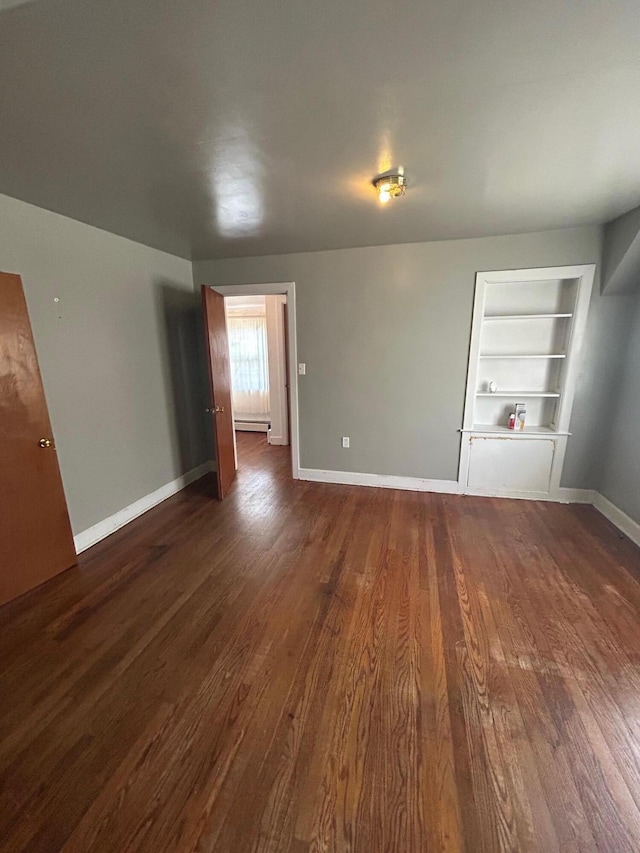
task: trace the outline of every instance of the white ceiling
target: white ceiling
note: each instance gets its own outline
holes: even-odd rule
[[[0,191],[186,257],[222,257],[512,233],[606,221],[640,203],[640,3],[631,0],[323,0],[35,0],[0,12]],[[381,207],[369,182],[376,172],[403,165],[410,187],[406,197]]]

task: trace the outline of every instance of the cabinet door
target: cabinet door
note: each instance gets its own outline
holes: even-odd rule
[[[470,441],[470,454],[467,485],[469,490],[485,494],[494,494],[517,493],[523,495],[540,496],[549,495],[552,465],[556,446],[556,439],[534,439],[503,437],[483,437],[471,436]]]

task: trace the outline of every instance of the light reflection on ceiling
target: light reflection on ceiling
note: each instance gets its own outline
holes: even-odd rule
[[[213,162],[211,174],[211,187],[214,205],[215,224],[220,234],[229,239],[260,235],[264,219],[264,175],[256,146],[252,144],[248,130],[242,126],[236,126],[220,135],[213,148]]]

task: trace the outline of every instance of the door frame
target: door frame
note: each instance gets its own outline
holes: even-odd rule
[[[297,328],[296,289],[295,282],[281,282],[279,283],[261,283],[218,285],[206,285],[224,296],[237,296],[246,295],[251,296],[286,295],[288,308],[288,340],[290,399],[290,415],[291,423],[290,436],[292,479],[300,479],[298,388],[297,351]]]

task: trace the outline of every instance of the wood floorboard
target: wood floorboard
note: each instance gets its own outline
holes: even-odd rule
[[[292,481],[288,448],[268,446],[263,434],[238,434],[240,471],[225,502],[216,502],[214,478],[204,478],[81,555],[79,565],[0,610],[0,849],[5,853],[374,853],[640,851],[640,551],[591,507],[430,494]]]

